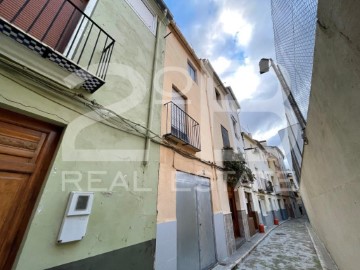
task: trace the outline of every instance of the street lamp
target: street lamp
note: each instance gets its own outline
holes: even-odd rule
[[[278,79],[287,98],[300,125],[302,132],[302,137],[304,141],[304,144],[306,145],[308,144],[308,140],[305,133],[306,125],[307,124],[305,119],[299,108],[297,103],[293,96],[289,86],[288,85],[279,67],[274,62],[272,59],[262,58],[259,63],[260,73],[261,74],[268,72],[270,69],[270,67],[272,67]]]

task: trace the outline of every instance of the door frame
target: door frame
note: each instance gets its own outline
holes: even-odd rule
[[[4,259],[6,259],[3,265],[5,269],[11,269],[16,258],[21,248],[21,243],[26,239],[26,232],[30,224],[37,204],[42,192],[41,193],[42,188],[47,180],[49,172],[52,166],[54,158],[55,158],[58,150],[63,132],[63,127],[45,122],[28,116],[26,115],[11,111],[0,107],[0,121],[20,127],[26,128],[41,132],[48,134],[47,135],[42,148],[38,156],[39,166],[36,171],[32,174],[30,178],[36,178],[40,179],[33,184],[32,190],[33,194],[30,198],[24,212],[25,213],[22,217],[18,228],[16,228],[16,235],[9,253]],[[51,158],[47,157],[51,155]]]

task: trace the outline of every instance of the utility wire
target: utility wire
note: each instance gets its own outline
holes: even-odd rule
[[[77,113],[94,121],[103,123],[113,128],[145,138],[148,138],[152,142],[173,150],[183,156],[188,158],[216,168],[224,171],[224,168],[211,161],[206,160],[199,158],[176,146],[170,143],[158,134],[142,125],[124,117],[112,110],[107,108],[93,100],[88,99],[84,95],[75,93],[64,89],[60,90],[55,87],[54,86],[26,73],[21,66],[15,67],[12,63],[11,66],[6,65],[7,68],[19,72],[24,76],[33,81],[45,87],[46,90],[63,96],[76,102],[80,103],[102,118],[103,121],[90,117],[81,112],[80,112],[61,103],[37,92],[27,87],[31,91],[45,98]],[[67,123],[69,123],[69,121],[56,114],[45,111],[36,107],[27,105],[7,98],[0,94],[2,98],[10,102],[26,107],[31,108],[50,115],[53,115],[61,119]],[[107,111],[107,116],[100,111]],[[144,130],[143,132],[138,129],[139,127]],[[124,123],[125,125],[128,128],[124,128]],[[151,134],[152,136],[146,135]],[[13,79],[8,77],[9,79]]]

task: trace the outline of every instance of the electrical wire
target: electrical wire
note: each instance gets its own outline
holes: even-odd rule
[[[68,106],[67,106],[60,102],[50,98],[30,88],[25,86],[29,90],[57,104],[88,118],[124,132],[130,133],[137,136],[150,139],[150,141],[157,144],[173,150],[183,156],[190,159],[198,161],[209,166],[215,167],[220,170],[224,170],[224,168],[211,161],[205,160],[195,156],[169,142],[158,134],[142,125],[120,115],[114,111],[105,107],[94,100],[91,100],[87,98],[82,94],[75,93],[65,89],[59,89],[52,84],[36,78],[35,76],[30,75],[31,71],[24,72],[24,68],[20,65],[14,66],[12,62],[11,65],[6,65],[6,68],[20,73],[31,81],[33,81],[43,86],[46,91],[58,94],[78,103],[80,103],[103,119],[101,121],[93,118]],[[36,107],[31,106],[12,100],[1,95],[1,97],[8,101],[25,107],[34,109],[44,113],[58,117],[67,123],[69,123],[69,121],[56,114],[45,111]],[[20,82],[13,80],[11,77],[6,76],[6,77],[18,83]],[[139,127],[144,130],[143,132],[138,129]],[[102,113],[101,111],[107,112],[107,114]],[[151,137],[147,134],[153,135]]]

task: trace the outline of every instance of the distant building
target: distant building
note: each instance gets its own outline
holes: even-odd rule
[[[254,183],[250,185],[242,184],[245,193],[246,201],[248,207],[249,229],[253,233],[261,223],[270,228],[274,223],[274,219],[283,220],[296,217],[294,211],[297,206],[295,196],[291,195],[290,185],[287,178],[284,163],[284,157],[282,153],[277,147],[267,146],[266,142],[260,142],[252,138],[251,134],[243,132],[242,135],[244,141],[245,159],[248,165],[254,173],[255,179]]]

